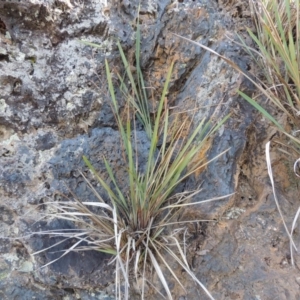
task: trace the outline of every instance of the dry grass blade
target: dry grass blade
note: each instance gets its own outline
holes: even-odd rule
[[[224,196],[216,197],[210,199],[204,200],[202,200],[198,202],[188,203],[178,204],[174,204],[167,206],[163,207],[162,210],[173,208],[185,207],[187,206],[203,204],[208,202],[217,201],[225,199],[227,199],[235,194],[236,193],[232,193]],[[184,201],[192,196],[193,196],[199,192],[196,192],[194,193],[188,197],[185,198]]]
[[[279,203],[276,193],[274,180],[273,177],[272,167],[271,163],[270,152],[270,140],[266,145],[266,159],[269,177],[271,182],[272,188],[273,193],[275,202],[281,218],[285,229],[289,238],[290,242],[297,252],[297,248],[288,229],[282,213]]]
[[[291,260],[291,264],[294,266],[293,248],[292,239],[293,233],[296,226],[296,223],[299,217],[300,211],[300,207],[299,207],[293,221],[290,236],[291,234],[290,246]]]
[[[82,235],[86,235],[85,231],[84,233],[80,233],[79,235],[72,236],[74,235],[67,237],[67,238],[60,241],[46,248],[44,248],[41,250],[35,252],[31,255],[36,255],[46,251],[55,247],[56,246],[61,244],[74,237],[76,238],[77,237]],[[47,231],[49,232],[39,232],[39,234],[48,235],[54,235],[55,233],[51,231]],[[60,237],[62,237],[62,233],[60,232],[59,232],[56,234]]]
[[[294,166],[294,174],[298,177],[300,177],[300,175],[297,169],[298,169],[298,165],[300,161],[300,158],[299,158],[295,161]]]
[[[203,284],[198,280],[194,274],[190,269],[187,260],[186,262],[186,257],[181,248],[178,242],[178,240],[173,237],[174,240],[180,253],[182,258],[181,261],[183,261],[185,264],[185,268],[186,270],[190,275],[198,284],[204,290],[208,297],[212,300],[214,300],[213,296],[211,294]],[[176,261],[180,261],[180,259],[179,259]]]
[[[156,271],[159,277],[161,282],[163,285],[169,299],[172,300],[173,298],[164,275],[154,255],[150,249],[148,249],[149,257],[150,255],[151,262]]]
[[[173,277],[178,283],[184,291],[186,291],[183,285],[180,281],[176,275],[174,271],[164,257],[160,252],[159,249],[163,249],[166,247],[171,251],[169,247],[165,244],[167,243],[162,244],[159,242],[154,243],[154,242],[151,241],[151,246],[152,244],[153,249],[155,249],[155,252],[157,256],[163,263],[163,264],[169,271],[172,275]],[[167,241],[169,237],[165,237],[164,241]]]
[[[186,260],[186,258],[176,238],[173,238],[177,247],[177,251],[178,249],[181,255],[181,258],[179,258],[171,248],[165,245],[161,245],[161,247],[169,253],[173,258],[189,275],[203,290],[209,298],[209,299],[214,300],[214,298],[205,286],[201,283],[190,269],[190,268]],[[168,266],[169,265],[165,262],[166,265]]]
[[[44,268],[50,265],[59,260],[66,255],[72,251],[81,243],[82,243],[82,240],[77,241],[79,242],[74,243],[71,247],[64,251],[64,253],[59,257],[58,258],[53,260],[46,264],[42,266]],[[52,247],[54,247],[53,245]]]

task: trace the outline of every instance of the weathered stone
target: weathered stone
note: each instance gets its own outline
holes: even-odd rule
[[[122,189],[126,189],[128,182],[127,170],[123,159],[120,138],[111,108],[103,60],[108,59],[114,76],[123,70],[116,43],[119,38],[132,66],[135,62],[135,25],[139,1],[110,1],[88,0],[84,1],[54,0],[0,1],[0,220],[1,228],[0,253],[0,299],[113,299],[114,279],[113,268],[107,264],[109,256],[93,251],[71,253],[44,269],[38,268],[59,256],[58,252],[71,245],[68,241],[35,257],[29,256],[33,252],[49,247],[62,239],[37,234],[20,240],[15,239],[35,231],[57,229],[75,229],[74,224],[59,220],[41,220],[43,213],[47,212],[46,201],[60,201],[59,192],[68,195],[71,189],[79,198],[92,200],[96,198],[81,177],[79,170],[88,174],[81,155],[86,155],[105,180],[108,179],[102,157],[108,160]],[[223,61],[197,46],[176,37],[173,33],[187,37],[213,49],[232,60],[243,70],[251,69],[251,62],[243,50],[228,38],[236,39],[236,32],[243,34],[243,25],[252,26],[247,1],[214,1],[210,0],[186,1],[142,1],[140,8],[141,44],[141,62],[147,85],[155,99],[159,99],[167,71],[172,61],[176,61],[167,100],[175,113],[186,110],[195,125],[212,116],[214,122],[231,113],[231,117],[218,131],[207,147],[208,152],[194,158],[209,160],[229,148],[225,154],[179,186],[178,191],[193,190],[201,184],[202,190],[192,201],[199,201],[236,192],[232,198],[189,207],[181,216],[181,220],[215,219],[215,222],[196,222],[187,228],[187,258],[193,271],[217,299],[299,299],[298,276],[290,266],[288,241],[275,208],[264,162],[263,143],[274,133],[236,93],[237,88],[252,94],[253,87]],[[174,263],[174,270],[186,287],[187,295],[170,278],[170,287],[179,299],[206,299],[203,293]],[[139,124],[135,132],[138,140],[137,148],[141,173],[147,161],[149,140]],[[294,197],[298,183],[289,172],[287,181],[284,175],[278,175],[284,189],[279,193],[282,200]],[[281,204],[290,226],[298,204],[286,200]],[[282,160],[277,160],[277,175],[288,171]],[[105,200],[109,200],[104,191],[91,176],[87,175]],[[100,48],[94,48],[81,41],[96,43]],[[159,299],[159,295],[151,295],[146,299]],[[124,104],[118,91],[121,109]],[[297,230],[294,239],[300,239]],[[162,286],[156,278],[157,287]]]

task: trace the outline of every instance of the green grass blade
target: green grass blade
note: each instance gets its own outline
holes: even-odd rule
[[[117,191],[118,195],[118,197],[116,197],[115,204],[119,207],[117,208],[122,207],[122,211],[127,215],[128,218],[128,205],[126,199],[123,194],[119,188],[115,178],[113,174],[113,172],[109,164],[105,158],[104,159],[105,166],[110,178],[112,181]]]
[[[146,180],[148,179],[154,164],[155,159],[155,155],[154,154],[156,150],[159,136],[159,127],[162,113],[165,101],[165,99],[170,81],[174,63],[172,61],[172,63],[168,71],[166,79],[161,97],[156,115],[154,127],[151,139],[150,151],[149,152],[149,157],[147,165]]]
[[[99,248],[98,250],[97,248],[97,251],[113,255],[117,255],[117,251],[114,249],[103,249]]]
[[[242,92],[240,91],[238,91],[239,94],[253,106],[261,113],[262,113],[264,117],[265,117],[280,129],[283,130],[282,126],[277,122],[275,118],[270,115],[267,111],[254,100]]]
[[[121,45],[119,41],[118,41],[117,45],[119,50],[124,67],[127,75],[130,82],[133,93],[133,98],[137,98],[131,103],[137,108],[138,114],[137,114],[140,120],[144,126],[147,133],[148,137],[150,137],[152,133],[150,119],[148,111],[147,103],[145,103],[146,99],[144,101],[143,98],[143,92],[139,94],[139,90],[133,75],[129,64]],[[142,74],[138,70],[138,76],[140,82],[141,80]],[[138,39],[135,45],[139,45],[140,41]],[[138,47],[139,49],[139,46],[135,46]]]
[[[150,117],[147,94],[143,76],[140,63],[140,54],[141,34],[140,30],[139,17],[137,20],[136,42],[136,52],[135,50],[136,58],[136,64],[137,76],[138,88],[140,97],[140,101],[141,113],[142,114],[145,121],[144,122],[145,130],[147,134],[149,139],[151,139],[152,135],[152,123]]]
[[[90,170],[100,183],[102,186],[106,191],[110,197],[110,198],[113,202],[113,204],[118,206],[120,209],[120,200],[116,194],[115,196],[115,194],[102,178],[98,175],[96,171],[86,156],[83,156],[83,159],[85,163]],[[123,207],[123,213],[126,213],[126,207]],[[111,171],[110,167],[107,171],[109,172],[109,170]]]

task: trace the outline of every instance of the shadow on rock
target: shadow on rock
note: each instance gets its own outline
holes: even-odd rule
[[[67,239],[63,237],[49,234],[38,234],[38,232],[67,230],[72,232],[72,230],[76,231],[75,226],[70,222],[65,220],[55,219],[50,222],[42,221],[35,223],[32,227],[32,231],[37,232],[29,241],[29,243],[34,252],[46,249],[45,251],[37,255],[39,264],[42,266],[53,261],[48,267],[39,269],[38,272],[47,273],[54,279],[58,280],[61,276],[67,279],[72,279],[72,286],[76,286],[78,282],[86,284],[90,286],[104,286],[110,283],[114,278],[112,266],[107,265],[112,257],[108,254],[93,250],[89,251],[71,251],[63,256],[61,256],[79,240],[73,239]],[[49,284],[47,277],[40,277],[39,280]],[[68,284],[69,280],[64,280],[64,284],[70,285]],[[87,243],[81,243],[81,246],[88,246]]]

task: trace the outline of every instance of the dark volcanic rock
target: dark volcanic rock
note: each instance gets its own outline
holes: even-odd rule
[[[39,222],[30,227],[31,230],[36,233],[29,241],[30,246],[34,252],[49,248],[49,250],[41,253],[38,257],[39,263],[42,265],[54,261],[50,266],[48,271],[42,270],[38,271],[39,275],[35,274],[35,278],[42,283],[52,285],[62,277],[70,280],[65,280],[63,286],[65,288],[70,288],[86,286],[88,285],[95,288],[104,288],[107,284],[111,283],[114,278],[111,266],[108,263],[112,256],[96,251],[87,251],[75,252],[73,251],[61,257],[74,243],[74,240],[70,239],[66,240],[64,237],[38,234],[39,231],[68,230],[76,229],[73,223],[64,220],[56,219],[49,222]],[[82,243],[81,246],[88,246]]]
[[[32,258],[29,253],[49,247],[62,239],[37,234],[21,241],[16,238],[34,231],[53,229],[74,229],[74,224],[59,220],[41,220],[47,210],[46,201],[60,201],[59,192],[67,195],[72,191],[78,198],[92,200],[96,198],[80,175],[80,171],[87,175],[104,199],[109,200],[105,192],[90,175],[82,160],[82,155],[86,155],[104,179],[109,179],[103,164],[103,155],[108,160],[122,189],[127,189],[128,177],[116,124],[111,108],[105,73],[104,60],[108,60],[114,78],[123,72],[116,42],[119,38],[131,66],[135,64],[135,26],[139,1],[106,1],[92,0],[79,1],[67,0],[48,0],[6,1],[0,0],[0,223],[1,230],[0,251],[0,299],[111,299],[104,293],[113,294],[113,267],[107,264],[108,256],[94,251],[71,253],[44,269],[39,267],[58,257],[59,253],[71,245],[69,240]],[[251,95],[253,87],[223,61],[197,46],[177,37],[173,33],[189,38],[211,48],[232,60],[244,70],[251,70],[252,64],[245,52],[229,39],[236,40],[236,31],[244,37],[244,24],[252,26],[247,1],[214,1],[210,0],[184,1],[141,1],[139,20],[141,27],[141,62],[147,86],[154,96],[159,99],[167,71],[173,60],[175,64],[167,100],[174,113],[186,110],[195,127],[201,120],[211,117],[213,121],[218,121],[229,113],[231,117],[218,131],[208,145],[207,162],[223,151],[230,149],[198,174],[182,183],[178,190],[193,190],[200,185],[203,189],[192,201],[199,201],[236,192],[230,199],[193,206],[185,210],[181,217],[186,220],[215,218],[216,222],[196,222],[187,229],[187,259],[196,275],[218,299],[299,299],[299,275],[290,265],[288,241],[275,208],[264,162],[263,145],[273,132],[236,93],[238,88]],[[281,159],[277,161],[279,179],[285,184],[280,194],[289,226],[297,209],[297,201],[286,201],[294,197],[298,184],[291,174],[287,176],[279,175],[288,169]],[[187,288],[187,296],[176,284],[169,284],[178,299],[206,299],[181,268],[173,268]],[[141,173],[147,160],[149,141],[142,127],[138,126],[135,132]],[[125,104],[121,94],[117,92],[120,108]],[[96,49],[81,41],[99,44]],[[159,295],[149,295],[148,299],[160,299]],[[204,159],[203,153],[197,159]]]

